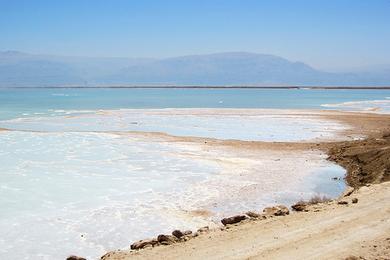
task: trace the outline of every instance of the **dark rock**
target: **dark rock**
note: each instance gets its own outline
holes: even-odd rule
[[[159,242],[155,239],[144,239],[146,240],[141,240],[132,244],[130,247],[130,248],[134,250],[138,250],[144,248],[148,245],[149,245],[153,246],[157,244]]]
[[[207,231],[209,231],[209,227],[207,226],[200,228],[196,231],[199,233],[209,232]]]
[[[358,204],[358,199],[357,198],[353,198],[352,201],[352,203],[356,204],[357,202]]]
[[[114,254],[111,252],[109,252],[100,257],[100,260],[110,259],[109,258]]]
[[[288,215],[289,213],[289,211],[287,207],[283,205],[276,205],[278,206],[264,208],[263,212],[268,215],[275,216],[281,216]]]
[[[236,215],[236,216],[225,218],[221,220],[222,224],[225,225],[238,223],[247,218],[245,215]]]
[[[180,238],[184,236],[184,233],[179,230],[174,230],[172,233],[172,235],[176,237],[176,238]]]
[[[178,241],[178,240],[175,236],[160,234],[162,235],[158,235],[157,240],[159,242],[162,244],[166,245],[171,244],[172,244]]]
[[[362,258],[354,256],[353,256],[349,256],[344,259],[346,260],[358,260]]]
[[[307,204],[305,203],[299,202],[291,206],[292,209],[296,211],[308,211],[307,208]]]
[[[355,190],[353,187],[348,187],[344,192],[342,196],[347,197],[351,195]]]
[[[245,214],[251,218],[255,218],[256,219],[260,217],[262,217],[260,216],[262,215],[255,212],[249,211],[245,213]]]
[[[186,235],[184,236],[192,234],[192,231],[191,230],[187,230],[183,232],[183,235]]]
[[[195,232],[189,235],[188,236],[193,238],[199,236],[199,232]]]
[[[65,259],[68,260],[86,260],[86,258],[80,257],[73,255],[70,256]]]
[[[338,201],[338,204],[341,205],[346,205],[349,203],[346,201]]]

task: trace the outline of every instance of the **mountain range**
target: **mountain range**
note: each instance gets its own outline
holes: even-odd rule
[[[142,58],[110,58],[88,57],[75,57],[44,55],[37,55],[13,51],[0,52],[0,87],[50,87],[73,86],[108,86],[181,85],[185,86],[192,85],[200,86],[217,85],[276,86],[292,85],[305,86],[390,86],[390,66],[377,66],[346,73],[332,73],[318,70],[302,62],[295,62],[273,55],[238,52],[220,53],[205,55],[194,55],[160,59]]]

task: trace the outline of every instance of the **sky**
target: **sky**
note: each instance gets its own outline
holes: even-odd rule
[[[0,51],[14,50],[38,54],[48,54],[72,56],[135,57],[155,57],[159,58],[195,54],[205,54],[218,52],[241,51],[278,55],[293,61],[301,61],[320,69],[333,70],[362,67],[379,64],[390,64],[390,0],[156,0],[33,0],[0,0]]]

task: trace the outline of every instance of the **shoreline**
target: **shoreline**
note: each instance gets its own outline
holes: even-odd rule
[[[324,154],[335,148],[335,155],[340,155],[340,157],[335,157],[334,161],[338,160],[344,163],[346,168],[350,165],[351,158],[343,159],[341,152],[345,152],[344,148],[351,144],[362,145],[367,146],[368,138],[370,144],[377,145],[376,140],[381,139],[381,135],[390,128],[390,115],[369,113],[319,110],[282,110],[260,109],[166,109],[164,110],[149,110],[144,112],[148,114],[159,114],[163,115],[172,114],[178,115],[182,114],[199,115],[218,115],[222,116],[226,115],[249,116],[258,114],[265,115],[269,115],[274,117],[287,116],[291,115],[297,118],[314,117],[320,120],[332,122],[332,120],[349,127],[337,130],[325,127],[323,131],[329,131],[334,134],[329,138],[321,138],[314,140],[288,142],[284,141],[247,141],[211,138],[203,137],[175,136],[160,132],[139,132],[133,131],[111,132],[96,132],[118,135],[124,137],[128,136],[132,139],[146,140],[158,143],[163,142],[170,143],[175,146],[184,146],[199,147],[199,151],[184,153],[181,155],[202,159],[202,157],[209,158],[225,165],[231,171],[233,167],[242,170],[242,168],[248,166],[248,161],[240,161],[232,160],[226,164],[218,155],[222,155],[222,159],[228,155],[224,152],[233,153],[233,158],[247,158],[261,161],[265,160],[262,154],[267,154],[272,164],[276,171],[281,171],[287,173],[295,170],[286,164],[286,162],[293,161],[297,164],[296,158],[308,160],[311,164],[315,157],[304,157],[306,152],[315,154],[317,152]],[[107,116],[118,115],[116,111],[103,111]],[[235,178],[239,176],[231,175],[226,175],[222,178]],[[240,213],[234,206],[231,211],[235,214]],[[208,212],[199,212],[193,214],[208,214]],[[175,243],[175,245],[183,244],[184,248],[186,243]],[[382,148],[388,144],[380,143]],[[254,195],[253,191],[248,190],[249,194]],[[19,131],[17,130],[3,129],[7,131]],[[303,172],[299,170],[295,172],[302,174]],[[277,168],[282,165],[287,168]],[[135,251],[142,254],[143,251]],[[242,196],[248,198],[247,194]],[[169,250],[168,246],[163,248]],[[360,140],[364,136],[365,140]],[[135,252],[131,250],[131,255]],[[161,247],[155,247],[154,250]],[[289,205],[288,201],[285,205]],[[199,238],[203,238],[202,234]]]
[[[390,86],[303,86],[299,85],[285,86],[245,86],[235,85],[231,86],[213,85],[208,86],[194,85],[155,85],[157,86],[149,85],[142,85],[138,86],[134,85],[118,85],[114,86],[57,86],[59,87],[54,86],[38,87],[34,86],[28,87],[0,87],[0,91],[2,89],[84,89],[105,89],[103,88],[111,89],[287,89],[294,89],[317,90],[328,90],[326,89],[335,90],[339,89],[344,90],[390,90]]]
[[[330,142],[304,143],[291,143],[286,146],[295,150],[299,147],[304,150],[311,149],[320,149],[328,154],[328,160],[335,162],[343,167],[347,170],[345,178],[347,185],[347,190],[356,192],[360,188],[373,183],[382,183],[390,180],[388,173],[382,174],[387,169],[390,151],[386,150],[390,144],[390,135],[387,133],[389,129],[389,117],[385,115],[356,113],[355,115],[344,119],[354,126],[352,132],[358,131],[367,137],[362,140],[342,141]],[[126,259],[141,258],[149,259],[154,249],[160,253],[168,252],[169,259],[169,253],[173,250],[172,247],[186,247],[187,242],[181,243],[172,243],[173,245],[165,247],[152,247],[142,250],[130,251],[122,250],[110,252],[101,257],[104,259]],[[269,146],[269,142],[248,142],[244,143],[239,141],[230,141],[212,140],[209,145],[215,145],[215,143],[225,143],[225,145],[236,147],[234,146],[239,145],[241,149],[247,145],[246,149],[252,149],[256,146]],[[251,222],[259,224],[262,220],[253,220],[247,217],[248,220],[243,221],[243,223],[236,224],[231,227],[233,230],[241,226],[250,225]],[[371,164],[365,168],[372,173],[370,178],[362,178],[362,174],[366,175],[364,171],[357,172],[356,169],[361,169],[361,164]],[[383,151],[380,157],[380,162],[369,163],[373,157],[377,156],[378,151]],[[216,230],[205,232],[205,234],[215,233],[219,233],[223,234],[226,230],[222,230],[216,229]],[[285,143],[272,142],[271,145],[280,146],[281,149],[287,145]],[[316,205],[326,211],[329,203]],[[344,198],[344,195],[339,198],[334,200],[329,204],[333,205]],[[205,240],[207,236],[201,233],[197,239]],[[378,122],[379,117],[388,119],[386,123]],[[367,147],[371,147],[368,156],[365,152]],[[374,178],[381,174],[382,178]],[[378,129],[378,125],[383,126]],[[294,216],[297,214],[292,214],[289,216]],[[191,253],[196,255],[196,251]],[[196,138],[200,140],[205,138]],[[381,165],[378,169],[378,164]],[[376,122],[378,124],[371,124]],[[230,258],[231,256],[224,256]],[[365,120],[360,119],[365,118]]]
[[[224,146],[231,144],[243,146],[262,144],[279,144],[292,145],[318,143],[353,140],[380,133],[384,126],[382,119],[390,121],[390,114],[384,114],[312,109],[255,109],[241,108],[237,109],[225,108],[168,108],[164,109],[132,109],[98,110],[88,114],[72,115],[61,115],[57,117],[67,121],[67,125],[76,124],[72,127],[47,130],[41,129],[36,129],[39,121],[33,118],[21,118],[25,121],[18,121],[14,127],[5,125],[13,120],[6,120],[2,130],[7,131],[36,132],[48,133],[53,132],[68,132],[81,133],[85,132],[117,134],[121,135],[128,134],[139,136],[157,137],[174,142],[179,141],[195,143],[205,141]],[[206,131],[199,133],[189,131],[185,134],[177,134],[174,121],[178,116],[182,120],[184,116],[192,116],[196,119],[206,119],[202,122],[193,122],[187,125],[180,125],[180,127],[195,127],[199,129],[203,128],[211,132],[215,132],[218,126],[222,132],[228,128],[227,123],[233,123],[228,121],[221,121],[209,129],[207,123],[207,119],[213,120],[221,116],[229,120],[239,117],[246,122],[253,120],[271,119],[276,121],[271,123],[287,124],[289,128],[294,120],[313,124],[316,128],[310,130],[302,128],[310,137],[299,136],[285,139],[277,135],[274,139],[269,137],[275,135],[266,132],[258,138],[254,137],[253,128],[249,134],[253,139],[246,139],[229,134],[225,136],[208,135]],[[122,125],[114,125],[110,128],[98,130],[93,124],[91,129],[78,128],[79,122],[71,120],[92,120],[95,116],[104,121],[113,117],[125,120],[130,127],[121,128]],[[173,131],[155,126],[144,120],[148,116],[153,116],[166,119],[173,120]],[[270,130],[263,127],[255,131]],[[141,113],[144,117],[137,117]],[[51,121],[51,117],[46,117]],[[19,122],[22,126],[18,127]],[[28,125],[23,126],[24,122]],[[32,125],[31,129],[28,124]]]
[[[294,212],[284,215],[273,216],[269,215],[263,215],[259,218],[248,218],[238,223],[227,225],[218,229],[209,230],[205,228],[198,230],[196,237],[190,238],[185,237],[184,240],[159,246],[147,246],[143,249],[137,250],[118,250],[109,252],[102,256],[101,260],[152,259],[160,258],[165,259],[177,259],[181,258],[190,259],[293,259],[343,259],[347,260],[370,259],[386,259],[390,252],[390,241],[388,236],[390,229],[390,224],[387,216],[390,210],[388,203],[390,183],[386,182],[379,184],[366,185],[336,200],[307,206],[304,211]],[[168,235],[164,237],[173,237]]]

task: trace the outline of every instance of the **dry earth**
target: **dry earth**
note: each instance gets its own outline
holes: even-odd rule
[[[287,216],[269,218],[271,219],[252,221],[234,226],[226,230],[218,230],[210,232],[183,243],[146,249],[139,251],[114,251],[102,259],[199,259],[344,259],[349,256],[363,257],[365,259],[390,259],[390,202],[390,182],[362,188],[342,200],[348,201],[348,205],[340,205],[335,201],[329,203],[310,206],[309,212],[294,213]],[[352,198],[358,198],[358,204],[351,203]]]

